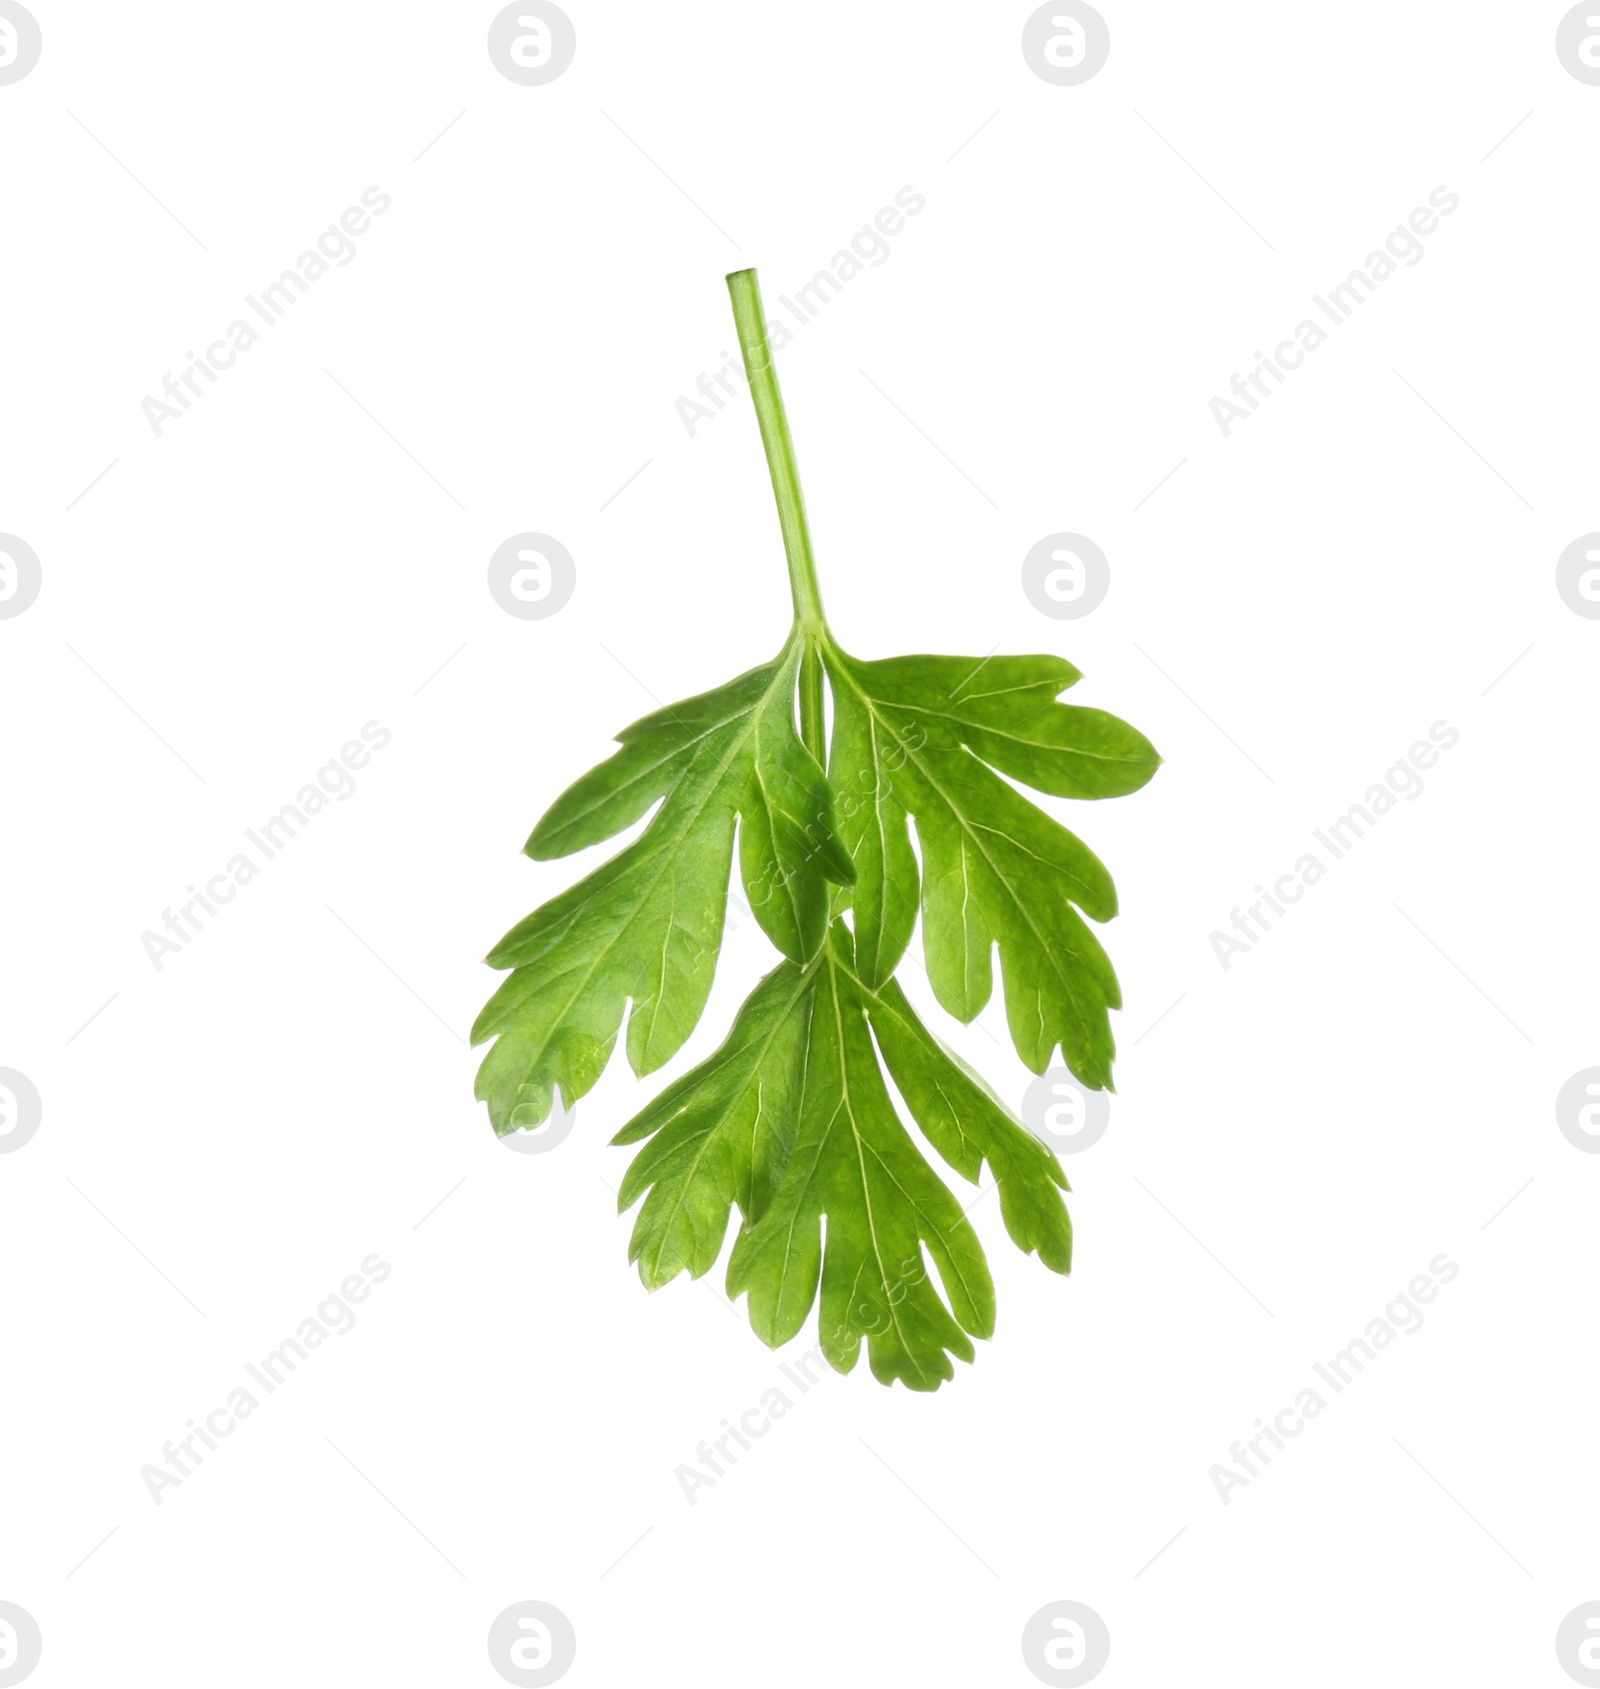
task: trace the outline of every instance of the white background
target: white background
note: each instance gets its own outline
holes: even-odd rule
[[[577,1628],[572,1684],[1029,1683],[1021,1627],[1047,1601],[1081,1600],[1111,1629],[1105,1685],[1561,1684],[1555,1626],[1600,1589],[1593,1547],[1595,1161],[1556,1131],[1555,1092],[1595,1054],[1595,624],[1557,597],[1554,561],[1597,517],[1594,152],[1600,95],[1561,68],[1554,6],[1105,4],[1112,56],[1082,87],[1049,86],[1019,51],[1025,7],[820,1],[805,8],[571,0],[577,60],[548,87],[515,86],[485,52],[491,6],[38,6],[44,57],[0,98],[7,226],[1,522],[42,558],[39,600],[0,629],[5,804],[0,1059],[39,1087],[43,1128],[0,1166],[4,1475],[0,1585],[43,1629],[38,1682],[495,1684],[484,1637],[503,1607],[545,1599]],[[1060,651],[1087,674],[1076,695],[1147,730],[1167,762],[1145,793],[1093,808],[1054,803],[1114,870],[1124,910],[1105,936],[1126,991],[1110,1131],[1068,1164],[1078,1250],[1070,1281],[1012,1249],[992,1197],[973,1211],[998,1280],[998,1335],[933,1398],[830,1374],[691,1507],[674,1470],[783,1377],[713,1278],[647,1297],[627,1263],[611,1134],[660,1084],[711,1050],[771,950],[745,920],[697,1034],[665,1074],[638,1083],[619,1055],[556,1151],[508,1154],[474,1101],[466,1030],[494,981],[478,959],[505,928],[592,863],[520,858],[532,821],[628,720],[770,657],[789,614],[781,546],[747,398],[689,437],[673,406],[734,347],[723,273],[757,264],[771,302],[811,277],[904,185],[928,204],[780,359],[834,629],[855,653]],[[158,1507],[139,1474],[374,1251],[394,1268],[347,1335],[331,1340]],[[139,404],[375,183],[394,201],[338,267],[158,439]],[[1461,206],[1251,421],[1223,437],[1207,405],[1442,184]],[[394,735],[358,781],[158,972],[140,938],[374,718]],[[1209,1473],[1442,1251],[1460,1277],[1273,1465],[1223,1506]],[[1269,936],[1224,971],[1209,938],[1441,719],[1461,741]],[[1027,548],[1058,529],[1091,535],[1111,559],[1110,596],[1079,622],[1041,616],[1019,585]],[[551,620],[514,620],[487,593],[489,553],[527,529],[557,535],[576,558],[577,592]],[[973,1029],[935,1023],[1015,1103],[1025,1088],[996,1000]]]

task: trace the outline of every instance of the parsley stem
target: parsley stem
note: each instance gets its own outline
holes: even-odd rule
[[[746,269],[727,275],[737,332],[771,476],[787,558],[796,623],[811,641],[825,631],[826,625],[812,553],[810,534],[791,436],[777,377],[756,270]],[[815,681],[818,704],[821,685],[819,669]],[[806,687],[802,682],[802,704],[804,708]]]

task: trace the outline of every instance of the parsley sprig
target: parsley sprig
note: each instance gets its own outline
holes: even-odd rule
[[[924,1146],[974,1184],[988,1164],[1011,1238],[1058,1273],[1070,1271],[1072,1235],[1057,1158],[921,1020],[894,978],[921,923],[926,971],[938,1005],[967,1023],[989,1002],[998,950],[1009,1030],[1020,1058],[1038,1074],[1060,1057],[1086,1087],[1110,1088],[1118,981],[1093,928],[1117,913],[1112,878],[1086,845],[1017,788],[1085,801],[1132,793],[1151,779],[1160,759],[1143,735],[1111,714],[1058,701],[1081,675],[1058,656],[854,658],[835,641],[825,617],[800,482],[754,270],[728,277],[738,335],[777,502],[795,614],[787,640],[773,661],[625,728],[617,751],[558,797],[524,847],[536,859],[560,858],[650,819],[633,843],[510,930],[487,959],[509,973],[477,1020],[472,1042],[493,1041],[476,1084],[499,1134],[541,1125],[557,1091],[569,1107],[600,1078],[627,1013],[627,1059],[640,1077],[667,1063],[696,1028],[716,970],[734,855],[754,915],[783,958],[747,998],[721,1048],[671,1085],[616,1134],[616,1144],[641,1144],[619,1193],[624,1211],[642,1199],[629,1252],[648,1288],[714,1267],[736,1208],[740,1212],[727,1278],[729,1296],[745,1295],[753,1328],[774,1347],[796,1336],[819,1300],[822,1350],[838,1370],[850,1371],[865,1340],[874,1377],[934,1390],[994,1327],[994,1285],[975,1231]]]

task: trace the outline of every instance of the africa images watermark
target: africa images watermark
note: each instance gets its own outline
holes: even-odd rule
[[[388,746],[393,734],[374,719],[362,725],[359,738],[345,743],[338,756],[319,768],[315,781],[301,787],[294,802],[286,804],[257,828],[245,828],[245,836],[261,855],[260,864],[250,852],[242,850],[229,858],[223,869],[206,880],[203,890],[190,883],[187,900],[176,910],[165,908],[162,923],[167,935],[146,929],[140,940],[157,973],[162,969],[164,957],[178,954],[206,926],[202,916],[216,917],[219,904],[231,903],[239,888],[253,880],[267,861],[279,853],[331,800],[345,801],[357,791],[355,772],[366,767],[373,753]]]
[[[384,215],[392,205],[391,197],[376,186],[369,186],[360,194],[360,205],[346,208],[337,224],[331,224],[318,235],[314,249],[303,251],[293,268],[286,269],[257,296],[247,293],[244,299],[254,315],[269,328],[275,326],[306,291],[333,267],[346,267],[358,253],[353,238],[368,231],[373,217]],[[182,417],[206,391],[197,377],[214,386],[220,374],[235,365],[239,353],[250,350],[262,337],[261,330],[239,317],[199,355],[191,349],[184,354],[190,362],[175,375],[166,372],[161,386],[166,399],[146,395],[141,401],[142,411],[158,439],[165,425]]]
[[[1265,1444],[1280,1452],[1329,1406],[1318,1385],[1326,1385],[1334,1396],[1340,1394],[1401,1335],[1414,1336],[1426,1322],[1419,1305],[1434,1302],[1441,1286],[1451,1283],[1460,1273],[1459,1266],[1441,1252],[1430,1260],[1427,1271],[1412,1278],[1405,1292],[1397,1292],[1380,1315],[1367,1322],[1363,1332],[1326,1361],[1312,1363],[1318,1382],[1305,1385],[1290,1404],[1274,1414],[1270,1425],[1258,1417],[1255,1436],[1234,1441],[1229,1451],[1232,1467],[1213,1463],[1208,1474],[1224,1507],[1231,1504],[1231,1490],[1248,1486],[1273,1459]]]
[[[871,224],[865,224],[851,238],[849,248],[837,251],[827,268],[820,270],[793,294],[779,294],[778,301],[799,327],[807,327],[865,266],[880,267],[892,254],[888,239],[904,230],[906,219],[918,215],[926,205],[925,196],[908,185],[895,192],[893,205],[880,208]],[[746,379],[741,360],[723,351],[723,364],[709,376],[702,371],[695,384],[699,399],[679,395],[674,404],[677,412],[692,439],[702,423],[713,419],[739,391]],[[775,355],[797,337],[783,319],[774,315],[769,327],[771,349]]]
[[[680,1464],[674,1471],[689,1505],[695,1505],[697,1489],[713,1486],[738,1459],[729,1446],[731,1442],[746,1451],[795,1405],[792,1399],[776,1384],[764,1392],[758,1403],[739,1416],[737,1425],[724,1418],[722,1435],[699,1443],[695,1451],[701,1467]],[[849,1318],[835,1329],[834,1347],[842,1353],[851,1350],[861,1339],[886,1331],[894,1318],[893,1311],[915,1287],[929,1277],[926,1263],[920,1252],[901,1261],[894,1281],[883,1281],[880,1293],[858,1291],[849,1308]],[[833,1371],[819,1342],[791,1363],[779,1362],[779,1369],[802,1395]]]
[[[694,1506],[698,1489],[712,1487],[739,1460],[730,1443],[746,1451],[794,1406],[794,1401],[779,1385],[770,1386],[761,1396],[758,1402],[740,1414],[736,1425],[724,1417],[722,1434],[700,1442],[695,1451],[700,1467],[679,1463],[674,1472],[688,1504]],[[778,1368],[802,1395],[830,1370],[819,1343],[797,1358],[794,1365],[781,1361]]]
[[[1256,885],[1257,901],[1244,912],[1236,906],[1231,912],[1231,927],[1241,938],[1214,929],[1208,940],[1224,972],[1230,970],[1233,956],[1246,954],[1272,927],[1265,910],[1280,917],[1301,900],[1306,889],[1324,877],[1333,861],[1345,856],[1401,800],[1414,801],[1426,787],[1422,775],[1436,765],[1440,752],[1451,750],[1459,741],[1459,730],[1441,719],[1430,726],[1428,739],[1413,743],[1405,756],[1386,771],[1384,780],[1369,787],[1362,802],[1356,803],[1326,827],[1313,829],[1313,836],[1327,852],[1331,862],[1326,862],[1314,851],[1303,852],[1290,871],[1277,877],[1270,892],[1261,884]]]
[[[1427,253],[1419,237],[1435,233],[1441,215],[1448,217],[1460,207],[1459,196],[1442,185],[1431,191],[1427,207],[1419,206],[1386,237],[1383,248],[1370,252],[1363,267],[1355,269],[1326,296],[1315,294],[1312,301],[1331,324],[1342,327],[1371,294],[1401,266],[1414,267]],[[1257,365],[1243,376],[1235,371],[1230,387],[1234,399],[1213,395],[1208,406],[1226,439],[1237,422],[1247,420],[1274,391],[1264,377],[1269,376],[1279,387],[1304,363],[1306,354],[1320,349],[1331,337],[1317,321],[1308,318],[1296,325],[1292,337],[1279,342],[1270,355],[1256,349]]]
[[[188,1419],[188,1432],[164,1443],[161,1452],[165,1467],[147,1463],[140,1474],[156,1507],[162,1505],[164,1489],[179,1487],[205,1460],[200,1447],[211,1453],[260,1407],[262,1397],[271,1394],[332,1336],[347,1336],[358,1320],[350,1304],[364,1304],[374,1287],[386,1281],[393,1268],[374,1252],[363,1259],[357,1272],[348,1275],[317,1306],[314,1313],[300,1322],[294,1333],[258,1361],[244,1363],[249,1383],[236,1386],[223,1403],[206,1414],[203,1423]]]

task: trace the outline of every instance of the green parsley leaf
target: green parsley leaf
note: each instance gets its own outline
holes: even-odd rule
[[[827,880],[848,884],[854,870],[835,833],[831,795],[823,771],[795,734],[793,710],[799,655],[793,640],[778,660],[711,692],[656,712],[620,733],[621,750],[574,783],[551,807],[525,845],[526,854],[543,861],[601,842],[637,821],[654,803],[661,805],[638,841],[515,926],[488,955],[490,966],[513,969],[476,1020],[471,1042],[496,1041],[480,1069],[477,1090],[500,1134],[545,1121],[556,1085],[568,1107],[592,1087],[608,1062],[629,998],[628,1060],[641,1077],[673,1056],[696,1025],[708,995],[721,942],[736,822],[740,822],[740,864],[754,915],[783,954],[803,962],[818,953],[829,918]]]
[[[908,657],[862,663],[830,645],[824,656],[836,703],[830,778],[839,794],[843,840],[856,861],[855,924],[863,975],[874,986],[890,979],[911,939],[918,903],[919,868],[908,837],[908,818],[914,816],[923,860],[920,882],[928,975],[941,1006],[966,1023],[982,1011],[992,991],[991,951],[999,945],[1011,1035],[1021,1058],[1035,1073],[1044,1073],[1058,1044],[1070,1069],[1091,1088],[1109,1088],[1114,1047],[1107,1010],[1121,1006],[1118,984],[1104,950],[1073,906],[1100,923],[1116,915],[1116,894],[1107,870],[1078,838],[1019,794],[995,769],[1057,796],[1096,798],[1133,792],[1151,778],[1160,759],[1144,736],[1110,714],[1056,703],[1056,695],[1080,678],[1072,666],[1054,657]]]
[[[627,1058],[639,1076],[657,1069],[684,1045],[705,1007],[720,949],[736,835],[742,881],[757,919],[784,959],[751,992],[722,1045],[640,1111],[613,1141],[641,1145],[621,1186],[620,1209],[640,1204],[629,1251],[647,1288],[711,1271],[739,1212],[726,1283],[769,1345],[789,1342],[818,1307],[821,1348],[834,1368],[850,1371],[865,1340],[875,1378],[935,1390],[994,1328],[995,1298],[989,1267],[966,1213],[902,1118],[961,1177],[976,1184],[987,1165],[1011,1239],[1059,1274],[1070,1272],[1073,1238],[1056,1157],[919,1018],[894,977],[921,920],[927,975],[940,1006],[969,1023],[989,1001],[998,949],[1010,1034],[1025,1064],[1042,1074],[1057,1052],[1087,1086],[1110,1087],[1119,985],[1092,927],[1118,912],[1111,876],[1084,843],[1017,789],[1091,801],[1138,791],[1160,763],[1148,739],[1113,715],[1059,701],[1081,676],[1059,656],[853,658],[836,644],[823,612],[803,500],[754,271],[728,277],[745,367],[771,474],[789,570],[795,622],[779,657],[723,686],[647,716],[619,735],[620,748],[557,799],[524,846],[539,861],[594,847],[649,817],[634,842],[509,931],[487,959],[509,973],[475,1022],[473,1044],[492,1041],[476,1082],[497,1133],[538,1127],[558,1090],[569,1107],[601,1076],[627,1013]]]
[[[983,1251],[960,1205],[905,1129],[885,1084],[885,1068],[930,1144],[961,1174],[975,1183],[986,1161],[996,1179],[1006,1226],[1016,1243],[1062,1274],[1071,1268],[1071,1226],[1059,1191],[1067,1186],[1053,1155],[1017,1122],[975,1075],[929,1033],[895,983],[874,994],[853,968],[851,934],[841,920],[809,967],[784,962],[756,987],[720,1050],[669,1088],[616,1136],[619,1145],[649,1139],[630,1167],[618,1199],[623,1211],[645,1196],[629,1250],[647,1287],[657,1288],[684,1271],[700,1277],[716,1263],[735,1203],[743,1218],[727,1271],[729,1296],[747,1295],[752,1328],[773,1347],[798,1333],[819,1297],[822,1352],[840,1372],[853,1368],[865,1337],[874,1377],[928,1391],[954,1375],[950,1355],[973,1359],[971,1337],[993,1333],[995,1294]],[[924,1247],[938,1268],[942,1298],[926,1271]]]

